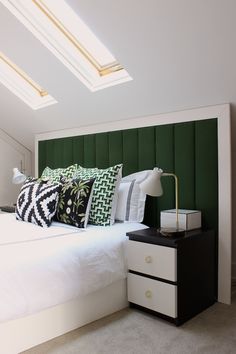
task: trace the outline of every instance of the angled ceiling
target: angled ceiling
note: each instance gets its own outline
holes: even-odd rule
[[[92,93],[28,31],[4,6],[0,4],[0,50],[4,53],[53,96],[60,103],[36,111],[32,110],[4,87],[0,83],[0,104],[1,108],[0,127],[28,148],[33,150],[35,133],[76,127],[176,110],[227,102],[236,103],[235,72],[236,55],[235,42],[236,24],[234,18],[236,7],[236,0],[209,0],[205,1],[187,0],[120,0],[116,2],[108,0],[68,0],[69,5],[73,8],[128,71],[134,80],[129,82]]]

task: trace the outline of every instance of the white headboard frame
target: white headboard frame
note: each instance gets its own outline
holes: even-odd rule
[[[143,127],[183,122],[201,120],[213,118],[217,118],[218,124],[218,173],[219,217],[219,233],[218,256],[218,301],[227,304],[231,304],[231,267],[232,257],[231,253],[232,247],[232,204],[231,167],[231,135],[230,112],[230,104],[222,104],[220,105],[210,106],[187,110],[167,113],[143,117],[127,119],[114,122],[85,126],[78,128],[57,131],[39,134],[35,138],[35,174],[38,175],[38,142],[41,140],[46,140],[72,136],[91,134],[103,132]]]

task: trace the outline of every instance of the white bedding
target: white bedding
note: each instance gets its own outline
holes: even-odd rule
[[[15,214],[0,214],[0,246],[16,243],[20,243],[28,241],[34,241],[41,240],[45,238],[57,237],[73,233],[85,232],[85,229],[80,229],[65,225],[65,224],[53,222],[53,227],[43,228],[33,224],[27,222],[23,222],[16,220]]]
[[[0,321],[6,321],[32,314],[41,310],[70,300],[76,297],[88,294],[126,277],[127,269],[125,259],[124,245],[126,241],[126,232],[146,227],[139,223],[117,223],[109,227],[88,226],[87,230],[82,230],[57,223],[46,229],[24,222],[16,221],[14,214],[0,214]]]

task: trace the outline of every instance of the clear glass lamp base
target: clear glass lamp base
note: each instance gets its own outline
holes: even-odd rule
[[[181,229],[173,228],[161,228],[157,230],[164,236],[169,237],[181,237],[185,235],[185,230]]]

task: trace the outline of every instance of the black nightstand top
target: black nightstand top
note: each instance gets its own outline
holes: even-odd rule
[[[127,235],[128,236],[130,240],[142,242],[147,243],[156,244],[169,247],[177,247],[178,243],[182,243],[185,239],[192,237],[191,238],[208,231],[204,231],[201,229],[191,230],[185,232],[184,236],[174,237],[170,237],[164,236],[155,228],[146,228],[148,229],[143,229],[131,232],[128,232]]]

